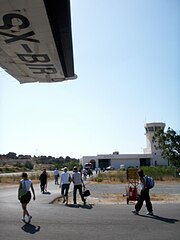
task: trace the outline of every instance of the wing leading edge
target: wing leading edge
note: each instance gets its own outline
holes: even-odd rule
[[[59,1],[55,0],[0,0],[1,9],[0,12],[0,66],[21,83],[40,82],[59,82],[67,80],[76,79],[77,77],[74,72],[72,37],[71,27],[70,0],[63,0]]]

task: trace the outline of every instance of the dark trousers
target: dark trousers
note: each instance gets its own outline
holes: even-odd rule
[[[40,184],[41,192],[43,192],[44,194],[46,183],[47,182],[41,182]]]
[[[74,185],[73,194],[73,198],[74,204],[78,203],[76,201],[77,190],[79,190],[79,193],[83,202],[85,202],[85,201],[82,191],[82,185]]]
[[[135,206],[136,211],[137,211],[139,212],[143,205],[144,200],[146,202],[146,206],[148,211],[151,212],[153,211],[152,206],[150,199],[149,193],[149,189],[146,189],[142,190],[140,195],[138,201]]]
[[[66,196],[68,196],[68,193],[70,184],[62,184],[61,191],[61,195]]]
[[[55,182],[55,184],[59,185],[58,184],[58,180],[59,176],[57,175],[54,176]]]

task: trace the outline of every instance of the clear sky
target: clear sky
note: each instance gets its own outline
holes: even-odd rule
[[[78,75],[78,79],[60,83],[41,83],[21,84],[2,70],[0,70],[0,154],[6,154],[11,151],[19,154],[44,155],[57,157],[62,156],[67,156],[79,158],[86,155],[108,154],[118,150],[120,154],[129,153],[142,153],[146,145],[144,126],[145,122],[166,122],[166,127],[170,127],[179,133],[180,127],[180,0],[71,0],[71,7],[75,73]]]

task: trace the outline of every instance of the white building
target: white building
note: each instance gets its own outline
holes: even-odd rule
[[[116,169],[120,168],[120,165],[124,165],[125,168],[132,167],[136,167],[138,168],[142,166],[166,166],[168,165],[168,161],[162,158],[161,154],[161,150],[157,149],[155,143],[153,143],[152,139],[156,130],[160,128],[164,130],[165,126],[165,123],[159,122],[154,122],[152,123],[146,123],[144,127],[145,127],[145,129],[146,141],[147,145],[142,154],[119,154],[119,152],[115,152],[112,154],[99,154],[96,156],[83,156],[80,160],[80,165],[81,163],[84,168],[86,162],[87,163],[91,162],[93,166],[93,168],[98,168],[98,167],[102,169],[107,167],[110,166],[114,167]]]

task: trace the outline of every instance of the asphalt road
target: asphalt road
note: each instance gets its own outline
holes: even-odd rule
[[[0,239],[6,240],[25,239],[49,240],[50,239],[55,240],[59,239],[64,240],[75,240],[84,239],[88,240],[93,239],[104,240],[108,239],[141,240],[170,240],[180,240],[180,204],[175,204],[169,203],[165,204],[153,203],[155,215],[154,217],[146,216],[146,211],[145,207],[142,208],[141,215],[137,216],[133,215],[131,212],[135,205],[119,204],[91,204],[84,206],[80,204],[76,206],[72,204],[65,206],[62,204],[49,204],[53,199],[59,196],[59,188],[52,183],[48,184],[51,194],[41,194],[37,184],[35,187],[37,197],[36,201],[31,201],[29,205],[29,210],[33,217],[31,224],[24,224],[21,220],[22,212],[20,204],[17,198],[17,187],[0,187]],[[99,192],[100,190],[100,185],[99,185],[94,188]],[[102,191],[105,191],[105,186],[102,185]],[[113,186],[111,186],[111,190],[113,191]]]

